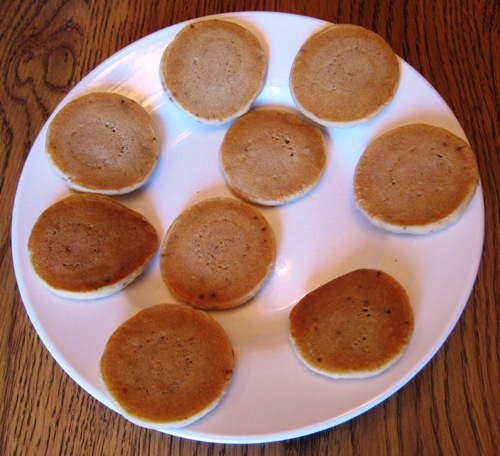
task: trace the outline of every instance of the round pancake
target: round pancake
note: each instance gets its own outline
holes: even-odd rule
[[[54,117],[48,127],[46,141],[46,153],[50,162],[69,187],[78,191],[111,195],[128,193],[145,184],[155,168],[158,157],[158,143],[156,131],[151,118],[144,108],[134,101],[117,93],[94,92],[73,100],[64,106]]]
[[[447,130],[424,124],[411,124],[391,130],[376,139],[366,148],[357,165],[354,178],[354,192],[356,204],[369,221],[379,227],[395,233],[426,234],[447,227],[461,216],[468,206],[475,192],[479,182],[479,173],[475,155],[467,143]]]
[[[160,71],[163,86],[171,101],[180,109],[200,122],[213,125],[218,125],[236,118],[247,112],[263,88],[267,69],[267,58],[265,52],[256,37],[247,29],[235,23],[216,19],[192,22],[180,31],[166,49],[162,57]]]
[[[217,405],[224,395],[231,380],[234,366],[234,356],[230,341],[221,325],[206,313],[185,305],[171,304],[159,304],[141,311],[118,327],[108,340],[100,362],[100,375],[107,394],[124,416],[134,423],[148,428],[165,429],[188,425],[205,415]]]
[[[290,77],[290,87],[293,98],[298,108],[308,117],[322,125],[333,127],[350,127],[366,122],[376,116],[392,99],[397,89],[400,78],[400,68],[398,58],[385,40],[377,34],[358,25],[329,25],[315,33],[302,45],[293,62]]]
[[[165,237],[160,251],[160,265],[163,278],[168,287],[175,296],[194,307],[206,309],[224,309],[236,307],[248,301],[259,291],[273,268],[276,254],[275,238],[271,227],[262,214],[249,204],[229,198],[212,198],[203,201],[187,209],[174,220]]]
[[[106,196],[89,194],[77,194],[68,197],[50,206],[40,215],[32,229],[28,242],[28,249],[31,263],[37,276],[48,289],[60,296],[78,299],[91,299],[110,295],[122,289],[137,277],[146,267],[153,257],[159,245],[159,240],[153,226],[140,214]]]
[[[302,362],[313,371],[334,378],[361,378],[373,376],[385,370],[401,357],[410,340],[413,330],[413,313],[406,292],[396,280],[384,272],[371,269],[360,269],[341,276],[323,285],[304,296],[292,310],[290,316],[290,339],[294,350]]]
[[[264,109],[246,114],[234,122],[227,131],[220,148],[219,157],[222,170],[228,185],[236,195],[250,202],[271,206],[283,204],[294,200],[309,192],[318,182],[323,173],[326,162],[325,146],[323,136],[320,130],[291,113],[276,109]]]

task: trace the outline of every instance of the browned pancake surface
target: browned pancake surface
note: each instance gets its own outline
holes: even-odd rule
[[[424,234],[446,227],[457,219],[464,212],[475,193],[479,180],[479,174],[475,155],[468,144],[463,140],[444,129],[424,124],[413,124],[397,128],[384,134],[371,143],[361,157],[357,166],[354,179],[354,192],[357,205],[371,222],[385,229],[399,233]]]
[[[28,248],[34,271],[44,284],[57,294],[74,298],[92,298],[109,295],[124,287],[143,271],[154,255],[158,247],[159,241],[154,228],[143,216],[106,196],[87,194],[78,194],[66,198],[52,205],[41,214],[33,228],[28,241]]]
[[[374,375],[386,369],[400,357],[408,343],[413,331],[413,313],[406,293],[399,283],[386,273],[377,270],[361,269],[349,273],[335,279],[314,290],[302,298],[290,313],[290,338],[294,349],[302,361],[313,370],[322,374],[336,378],[359,378]]]
[[[156,165],[158,156],[158,144],[156,132],[151,118],[144,108],[134,101],[117,93],[94,92],[71,101],[58,112],[50,123],[47,131],[46,152],[51,163],[71,188],[81,191],[111,195],[131,192],[141,186],[148,180]]]
[[[161,75],[164,88],[172,101],[181,109],[201,122],[216,125],[227,122],[241,115],[247,111],[262,89],[267,69],[267,58],[263,49],[256,37],[247,29],[233,22],[214,19],[191,23],[179,32],[164,52],[161,63]]]
[[[109,396],[127,418],[136,423],[147,427],[166,428],[186,425],[202,417],[216,406],[226,391],[233,373],[234,357],[230,342],[223,328],[205,312],[184,305],[160,304],[141,311],[121,325],[112,335],[106,345],[100,364],[101,379]]]
[[[221,309],[234,307],[244,303],[254,296],[264,283],[274,266],[276,251],[274,234],[270,225],[260,212],[246,203],[229,198],[211,198],[195,205],[181,213],[169,228],[162,245],[160,256],[160,264],[163,278],[171,291],[181,300],[195,307],[207,309]]]
[[[293,62],[290,78],[290,86],[293,97],[298,107],[308,116],[320,124],[334,127],[353,126],[371,119],[377,114],[391,101],[399,84],[400,74],[399,62],[391,47],[377,34],[359,26],[342,24],[328,26],[313,35],[304,43]]]
[[[275,109],[266,109],[251,112],[238,119],[227,131],[220,149],[220,162],[227,183],[235,194],[248,201],[265,205],[279,205],[296,199],[308,192],[316,185],[324,171],[326,160],[324,140],[320,130],[291,113]]]

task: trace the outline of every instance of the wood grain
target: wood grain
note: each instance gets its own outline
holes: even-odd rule
[[[499,150],[499,27],[498,2],[494,0],[379,0],[310,0],[304,3],[293,0],[164,0],[153,2],[122,0],[102,2],[97,0],[36,0],[3,3],[0,18],[0,228],[0,306],[0,455],[130,455],[153,454],[180,455],[380,455],[384,454],[425,455],[495,455],[500,450],[499,337],[499,235],[500,227],[499,204],[500,175]],[[246,10],[279,11],[310,16],[334,22],[359,24],[382,35],[402,58],[419,71],[437,90],[454,111],[478,157],[485,202],[486,229],[483,256],[478,277],[464,314],[441,350],[413,380],[385,402],[357,418],[329,430],[298,439],[262,445],[225,445],[190,441],[139,428],[107,409],[76,385],[52,359],[31,326],[18,293],[13,271],[10,243],[11,211],[19,175],[31,146],[45,121],[66,93],[98,64],[125,46],[159,29],[182,21],[210,14]]]

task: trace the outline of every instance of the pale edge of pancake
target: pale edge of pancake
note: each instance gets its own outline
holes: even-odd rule
[[[289,338],[293,351],[304,365],[311,370],[319,374],[335,379],[359,379],[373,377],[383,372],[393,365],[402,357],[408,346],[411,338],[409,338],[406,344],[401,347],[401,351],[392,358],[385,364],[376,369],[360,371],[342,372],[344,373],[326,371],[318,368],[310,363],[304,358],[300,349],[297,345],[289,330]]]
[[[355,197],[355,203],[366,219],[376,226],[387,231],[398,234],[426,235],[443,229],[449,226],[459,219],[464,214],[475,194],[480,181],[477,181],[476,185],[472,187],[470,191],[466,196],[463,201],[453,212],[439,220],[428,224],[414,225],[404,225],[406,226],[391,223],[381,219],[381,218],[369,215],[363,208],[363,199]]]
[[[388,107],[394,98],[397,90],[397,85],[391,98],[387,100],[387,102],[380,105],[379,108],[373,111],[368,115],[362,118],[352,120],[343,122],[339,121],[327,121],[324,119],[318,117],[306,109],[297,99],[294,93],[292,86],[290,86],[290,91],[294,102],[304,115],[305,115],[310,119],[318,124],[326,127],[339,128],[350,128],[367,123],[368,122],[378,116],[384,109]],[[398,57],[398,61],[400,68],[401,66],[400,62]]]
[[[144,178],[144,179],[129,186],[116,189],[103,189],[88,187],[75,183],[72,176],[62,171],[53,161],[50,154],[46,154],[47,157],[52,167],[56,170],[58,174],[64,181],[67,186],[72,189],[79,192],[106,195],[110,196],[115,195],[122,195],[130,193],[146,184],[155,170],[154,166],[150,171]]]
[[[99,376],[104,389],[108,397],[119,413],[129,421],[139,426],[150,429],[169,431],[169,429],[174,429],[184,427],[191,424],[200,419],[217,407],[217,406],[225,395],[230,385],[231,381],[227,382],[225,387],[217,398],[204,409],[197,413],[189,417],[184,420],[174,421],[166,423],[158,422],[139,418],[126,412],[114,398],[111,392],[107,387],[99,370]]]
[[[169,290],[175,297],[184,303],[200,310],[229,310],[240,306],[246,303],[256,296],[269,278],[272,271],[273,271],[276,257],[276,252],[273,259],[268,266],[264,276],[262,279],[253,289],[249,290],[246,294],[224,302],[223,306],[218,306],[200,307],[197,302],[193,301],[175,289],[167,279],[164,279]]]
[[[292,192],[280,199],[263,198],[252,195],[251,196],[239,190],[234,183],[233,179],[223,169],[222,171],[230,189],[236,196],[247,202],[257,204],[263,206],[280,206],[289,203],[298,199],[312,191],[317,185],[321,179],[323,173],[318,176],[317,179],[309,183],[309,185],[303,187],[299,190]]]
[[[110,285],[98,288],[85,292],[76,292],[54,287],[47,282],[35,272],[35,275],[42,285],[54,294],[64,298],[83,300],[87,300],[96,299],[109,296],[119,291],[120,291],[136,279],[148,266],[156,253],[156,251],[151,255],[145,259],[144,263],[126,277],[119,281]],[[31,258],[32,253],[28,252]]]
[[[74,182],[72,176],[65,173],[56,166],[53,161],[49,158],[52,166],[57,170],[59,175],[62,177],[66,185],[70,188],[76,191],[84,193],[89,193],[105,195],[111,196],[116,195],[122,195],[130,193],[146,184],[149,179],[154,172],[154,168],[147,174],[143,180],[135,183],[135,184],[117,189],[101,189],[88,187],[78,184]]]

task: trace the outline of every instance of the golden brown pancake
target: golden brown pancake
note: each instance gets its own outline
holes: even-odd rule
[[[106,196],[89,194],[75,194],[55,203],[45,210],[38,218],[31,232],[28,242],[28,249],[31,263],[37,276],[46,287],[56,294],[65,297],[80,299],[89,299],[107,296],[122,289],[137,277],[147,266],[157,250],[159,243],[154,227],[140,214]]]
[[[159,304],[141,311],[118,327],[108,340],[100,362],[100,375],[107,394],[122,414],[132,422],[148,428],[165,429],[188,425],[205,415],[217,405],[224,395],[231,380],[234,366],[234,357],[230,341],[221,325],[205,312],[185,305],[171,304]]]
[[[247,112],[263,88],[267,69],[267,57],[257,38],[247,29],[235,23],[216,19],[192,22],[180,31],[166,49],[162,58],[160,72],[164,89],[173,103],[180,109],[200,122],[213,125],[218,125],[236,118]]]
[[[50,162],[69,187],[78,191],[111,195],[129,193],[146,183],[155,168],[158,157],[158,143],[156,131],[151,118],[144,108],[134,101],[117,93],[94,92],[73,100],[64,106],[54,117],[48,126],[46,142],[46,153]]]
[[[396,280],[384,272],[371,269],[360,269],[341,276],[323,285],[304,296],[292,310],[290,316],[290,339],[294,350],[302,362],[313,371],[334,378],[361,378],[375,375],[385,370],[400,358],[408,344],[413,331],[413,313],[406,292]]]
[[[219,156],[222,170],[228,185],[236,195],[250,202],[272,206],[286,203],[294,200],[309,192],[318,182],[323,173],[326,163],[325,143],[321,131],[292,113],[276,109],[267,109],[249,112],[237,120],[228,129],[221,144]]]
[[[235,307],[249,300],[260,290],[273,268],[276,254],[275,238],[271,226],[260,212],[249,204],[229,198],[212,198],[203,201],[187,209],[176,218],[170,227],[163,242],[160,255],[160,265],[163,278],[171,292],[182,301],[196,307],[204,309],[225,309]]]
[[[415,234],[426,234],[447,227],[461,216],[468,206],[475,192],[479,182],[479,174],[475,155],[468,144],[463,140],[444,129],[424,124],[413,124],[397,128],[382,135],[371,143],[361,157],[356,168],[354,179],[354,191],[356,204],[362,212],[373,224],[391,232]]]
[[[298,108],[308,117],[322,125],[333,127],[349,127],[366,122],[376,116],[392,99],[397,89],[400,78],[400,68],[398,59],[392,49],[381,36],[360,26],[343,24],[328,26],[313,34],[302,46],[296,56],[292,66],[290,77],[290,87],[293,98]]]

